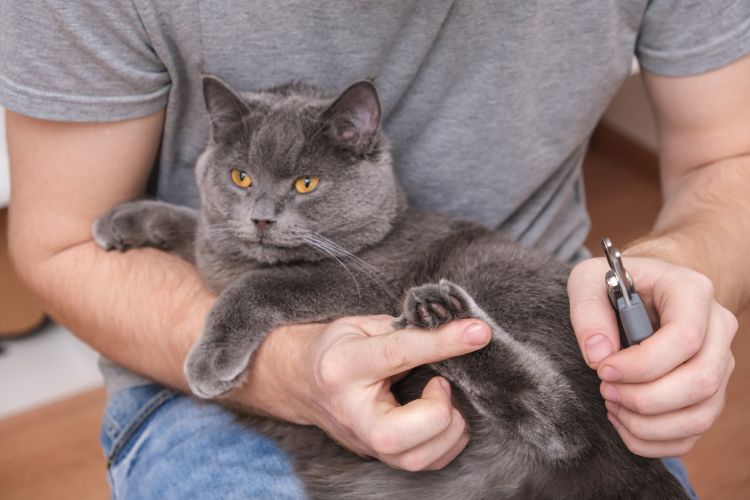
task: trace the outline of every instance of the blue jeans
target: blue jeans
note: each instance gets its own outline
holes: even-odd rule
[[[175,500],[297,499],[304,498],[302,485],[295,476],[289,459],[271,440],[251,431],[238,422],[234,414],[217,405],[201,402],[176,393],[155,384],[120,391],[109,399],[102,422],[101,441],[107,458],[112,499],[121,500]]]
[[[117,500],[252,499],[304,499],[303,487],[295,475],[289,459],[273,442],[239,423],[233,413],[217,405],[197,401],[154,384],[122,390],[110,398],[103,417],[101,440],[107,459],[112,497]],[[665,463],[693,498],[697,498],[688,482],[686,470],[678,460],[666,458]]]

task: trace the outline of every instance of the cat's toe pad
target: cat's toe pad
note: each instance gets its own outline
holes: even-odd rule
[[[407,293],[404,302],[402,316],[396,320],[395,326],[399,327],[412,326],[423,328],[435,328],[451,320],[467,318],[472,317],[471,306],[473,302],[467,293],[459,286],[447,280],[442,280],[438,283],[431,283],[411,288]]]
[[[192,392],[199,397],[208,399],[224,394],[242,383],[242,378],[250,356],[237,356],[236,352],[211,344],[198,344],[192,348],[186,360],[184,368],[187,381]]]

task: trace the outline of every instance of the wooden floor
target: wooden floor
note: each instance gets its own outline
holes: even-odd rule
[[[105,499],[109,497],[105,461],[98,443],[99,420],[104,403],[104,390],[96,390],[36,410],[0,421],[0,500],[88,500]]]
[[[106,468],[98,443],[98,424],[104,400],[103,391],[98,390],[20,415],[0,422],[0,500],[72,499],[82,500],[107,498]],[[605,234],[621,244],[643,234],[652,224],[660,203],[658,181],[653,159],[625,148],[610,134],[597,135],[585,165],[588,204],[593,217],[592,235],[588,245],[598,252],[598,239]],[[750,433],[746,432],[750,418],[750,312],[740,317],[741,327],[733,346],[737,364],[728,392],[726,408],[720,419],[685,459],[693,483],[702,498],[729,500],[750,498]]]

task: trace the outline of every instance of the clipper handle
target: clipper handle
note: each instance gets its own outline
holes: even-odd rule
[[[630,295],[630,305],[627,305],[623,297],[619,297],[617,301],[618,317],[621,329],[628,346],[640,343],[647,338],[652,335],[654,331],[644,305],[642,302],[638,293],[634,292]],[[621,335],[621,340],[623,339],[623,335]]]

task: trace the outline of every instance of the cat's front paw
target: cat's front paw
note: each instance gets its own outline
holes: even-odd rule
[[[143,200],[121,204],[97,219],[94,224],[92,230],[94,239],[99,246],[107,250],[125,251],[132,248],[147,246],[159,247],[164,246],[167,239],[168,228],[162,226],[159,215],[154,207],[155,202]]]
[[[242,383],[242,378],[249,360],[249,354],[240,352],[235,348],[216,344],[199,342],[191,349],[185,362],[184,369],[187,381],[192,392],[199,397],[207,399],[221,395],[228,392]]]
[[[414,287],[408,290],[404,299],[402,315],[395,321],[394,326],[400,328],[411,326],[422,328],[436,328],[445,323],[452,320],[476,317],[472,312],[474,302],[465,290],[459,286],[447,280],[442,280],[438,283],[431,283]]]

